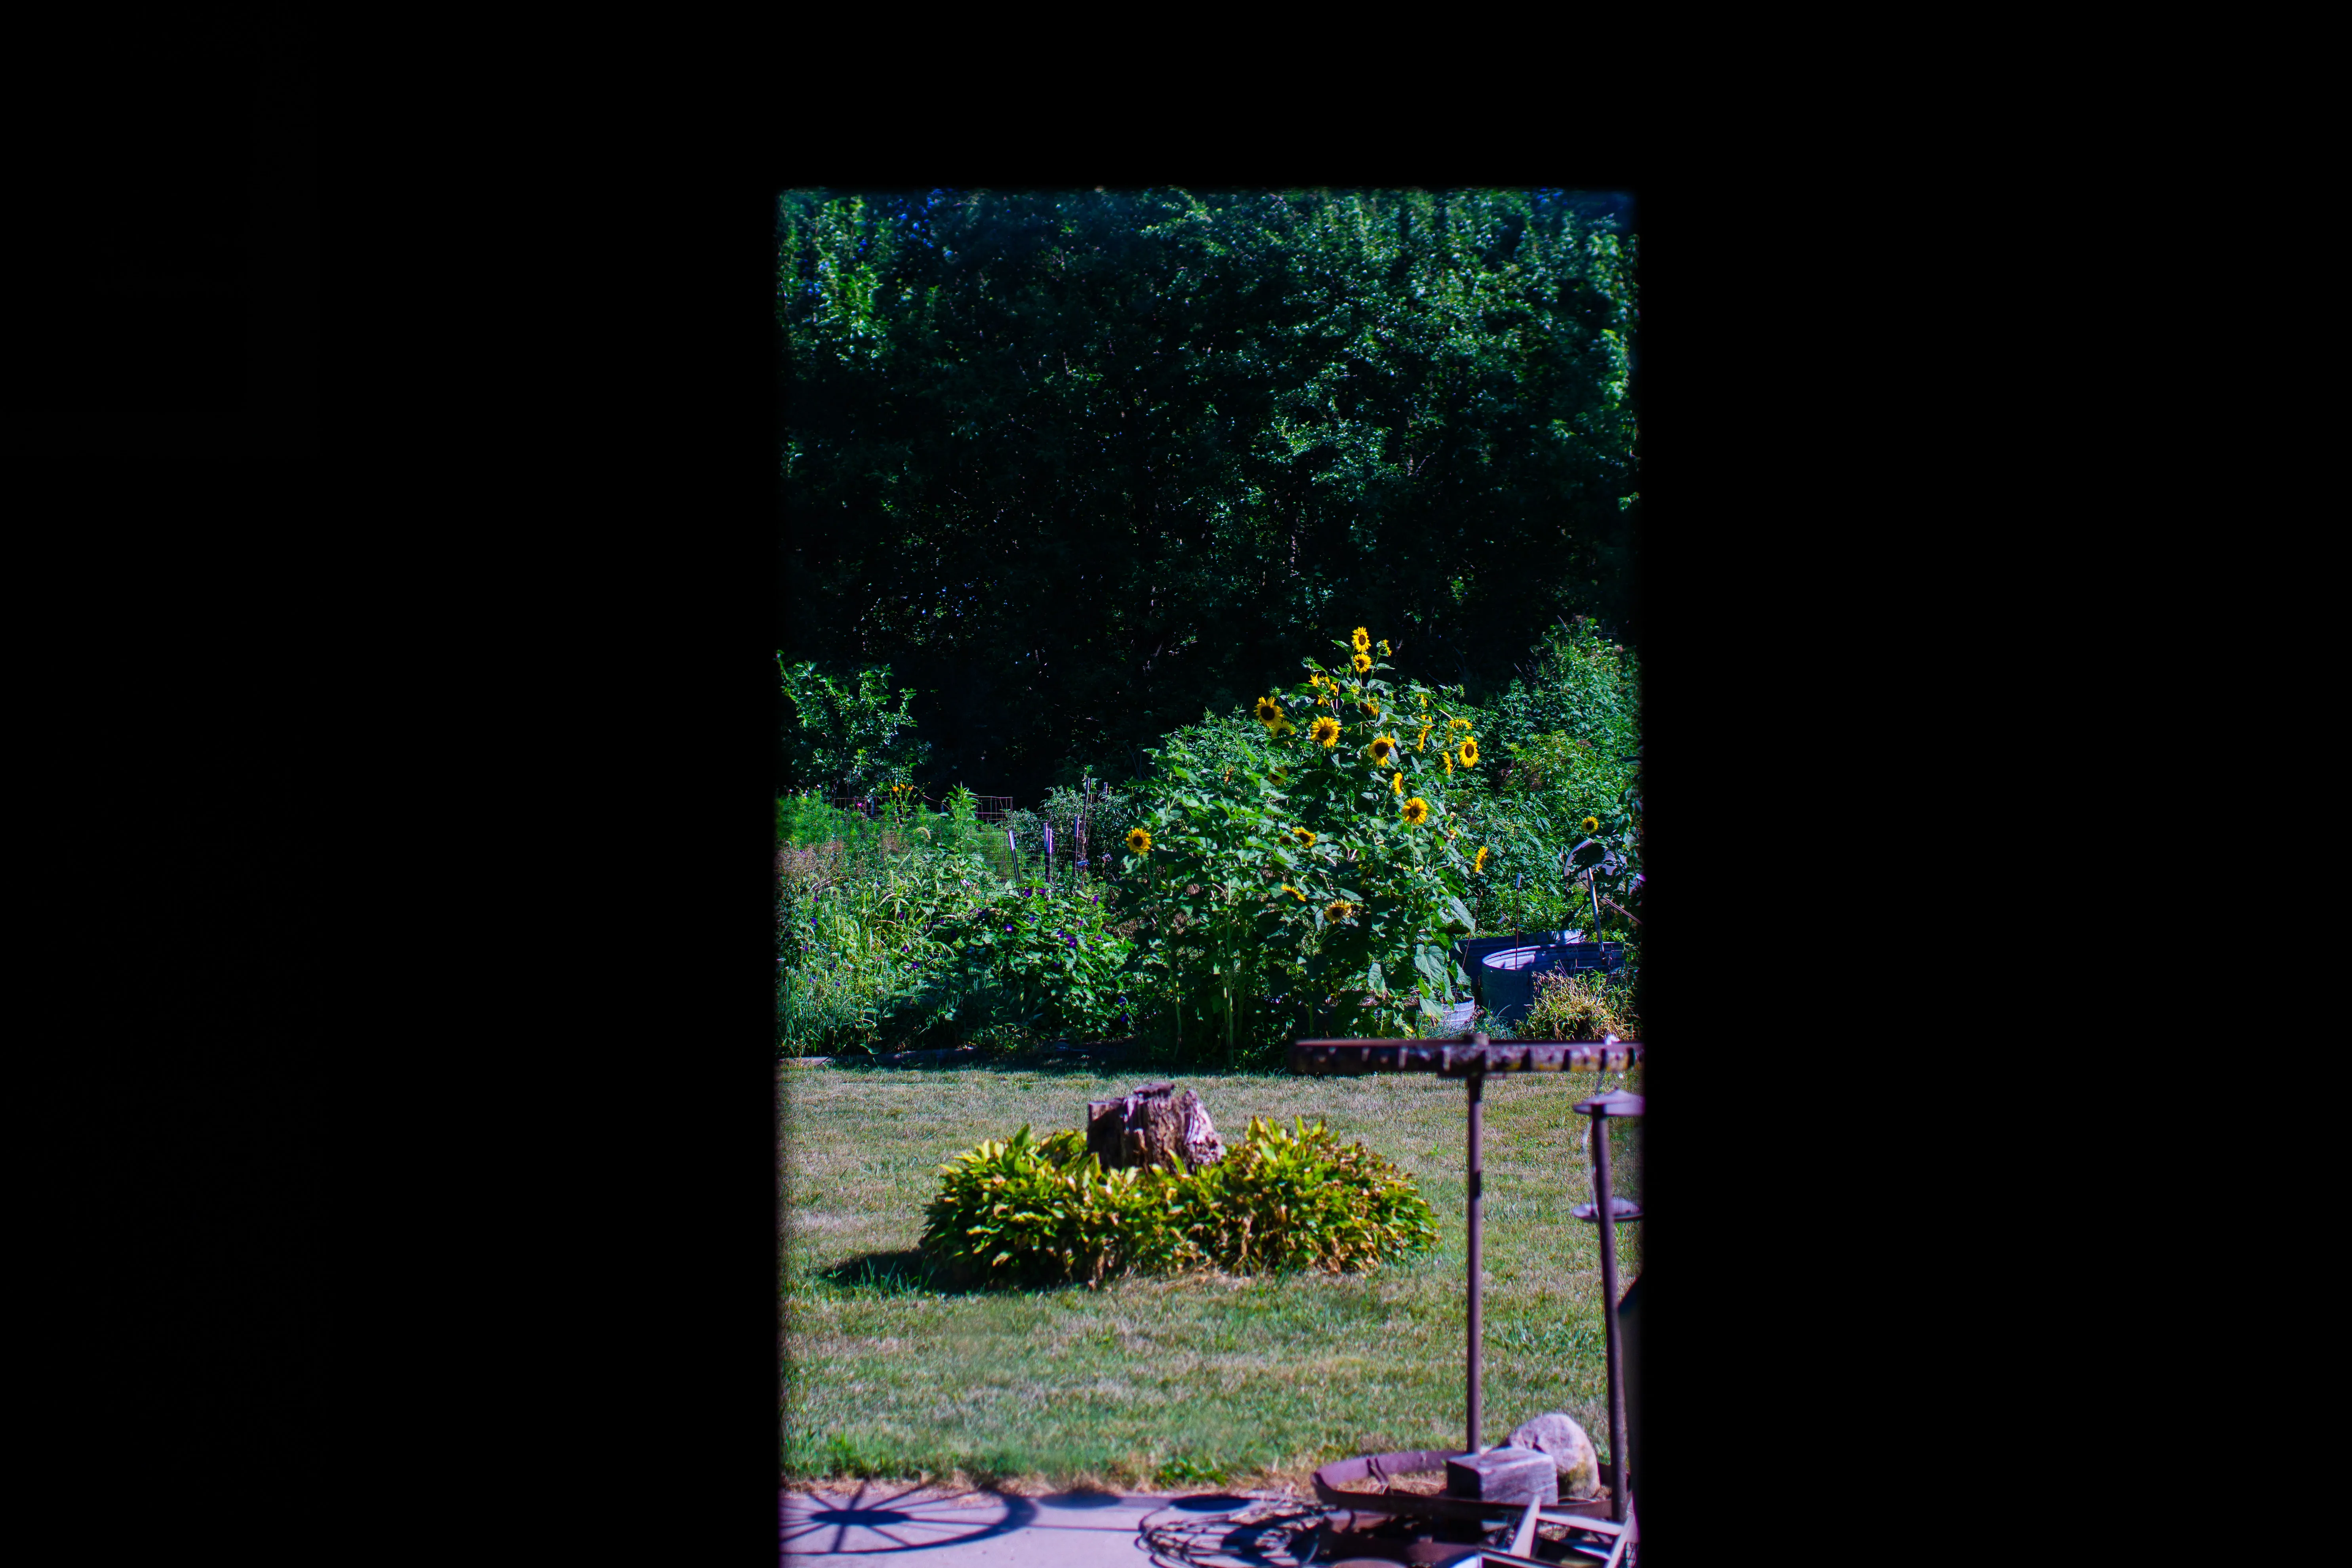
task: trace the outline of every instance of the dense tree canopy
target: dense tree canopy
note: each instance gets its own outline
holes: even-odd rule
[[[1167,731],[1298,679],[1298,659],[1349,626],[1370,624],[1394,639],[1401,671],[1480,695],[1503,684],[1549,625],[1589,614],[1633,641],[1629,542],[1636,513],[1633,243],[1617,204],[1550,192],[1213,194],[1159,189],[1138,193],[788,195],[779,204],[777,305],[787,380],[782,445],[787,658],[840,672],[887,663],[934,748],[927,780],[1028,798],[1082,770],[1122,777]]]

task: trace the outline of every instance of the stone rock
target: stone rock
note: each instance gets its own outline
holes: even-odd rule
[[[1559,1494],[1563,1500],[1587,1500],[1600,1495],[1601,1476],[1596,1449],[1579,1424],[1564,1414],[1552,1412],[1538,1415],[1513,1431],[1509,1439],[1511,1447],[1538,1450],[1551,1458],[1559,1476]]]

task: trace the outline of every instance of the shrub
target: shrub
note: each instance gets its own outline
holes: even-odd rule
[[[1237,1271],[1312,1268],[1333,1273],[1367,1271],[1428,1248],[1437,1240],[1433,1214],[1407,1175],[1359,1143],[1342,1146],[1321,1122],[1310,1129],[1298,1118],[1291,1133],[1255,1117],[1244,1138],[1222,1159],[1197,1171],[1129,1168],[1105,1173],[1076,1130],[1064,1130],[1034,1143],[1025,1126],[1009,1141],[989,1141],[940,1168],[941,1190],[927,1207],[923,1251],[950,1278],[1015,1284],[1102,1280],[1128,1274],[1176,1272],[1212,1267]]]
[[[1109,929],[1100,889],[1066,879],[1059,884],[1005,887],[936,922],[929,936],[942,962],[936,970],[932,1005],[945,1021],[969,1027],[989,1024],[1098,1037],[1129,1026],[1132,942]]]

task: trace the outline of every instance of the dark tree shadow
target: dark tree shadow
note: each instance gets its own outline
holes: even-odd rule
[[[816,1272],[814,1277],[839,1289],[870,1291],[884,1295],[929,1294],[964,1296],[1059,1287],[1060,1282],[1044,1287],[1034,1282],[966,1277],[938,1267],[918,1248],[906,1248],[856,1255]]]

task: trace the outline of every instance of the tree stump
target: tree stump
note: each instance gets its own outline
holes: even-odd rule
[[[1103,1169],[1165,1167],[1192,1172],[1223,1157],[1225,1149],[1197,1097],[1190,1089],[1178,1095],[1171,1082],[1141,1085],[1121,1098],[1087,1102],[1087,1148],[1097,1157]]]

